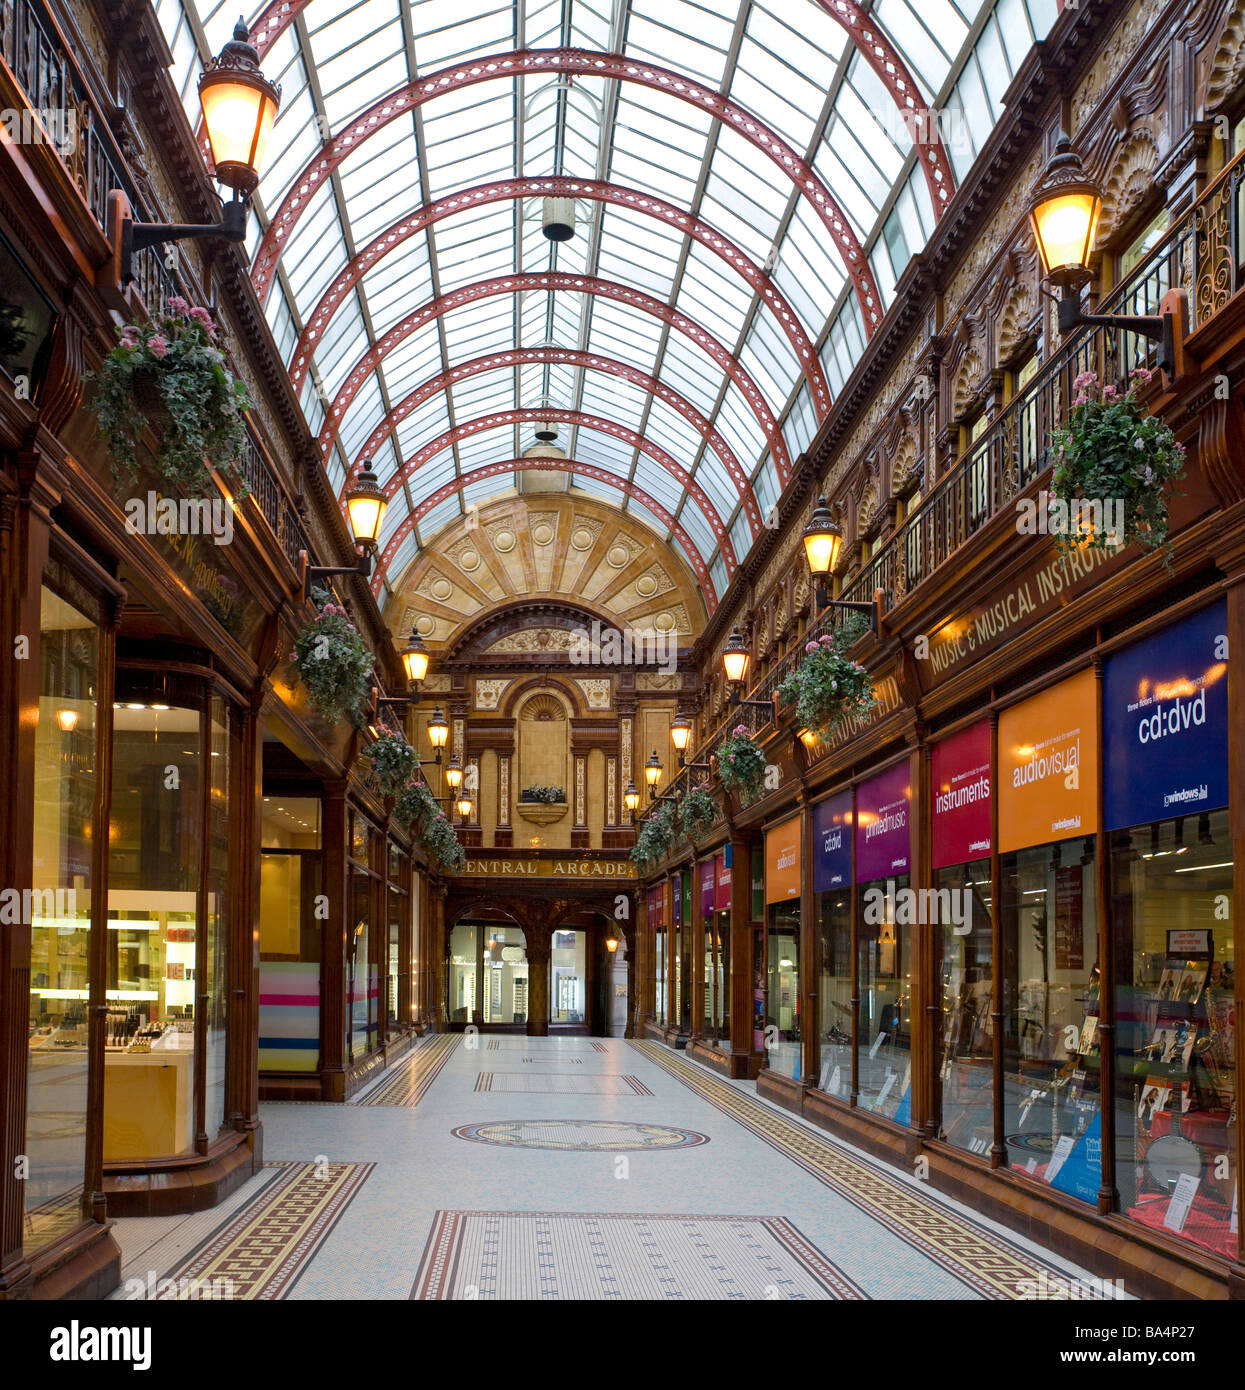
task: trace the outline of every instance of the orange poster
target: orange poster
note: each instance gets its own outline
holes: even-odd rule
[[[766,832],[766,876],[765,883],[767,903],[798,899],[801,891],[801,818],[797,816]]]
[[[1097,832],[1097,791],[1100,757],[1095,674],[1089,669],[1000,713],[998,731],[998,783],[999,849],[1002,853]]]

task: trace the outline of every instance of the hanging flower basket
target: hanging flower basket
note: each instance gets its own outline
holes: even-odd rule
[[[806,643],[804,656],[800,664],[785,677],[777,691],[782,703],[795,703],[798,723],[824,738],[829,738],[846,718],[866,715],[876,703],[876,696],[866,668],[844,654],[860,634],[860,628],[844,626],[837,635],[825,634]]]
[[[420,838],[426,823],[441,810],[426,783],[421,778],[413,778],[398,793],[393,814],[399,825],[409,832]]]
[[[408,830],[423,848],[434,865],[445,872],[459,872],[465,865],[465,851],[452,826],[436,801],[426,783],[416,777],[404,786],[398,795],[393,814],[401,826]]]
[[[318,616],[298,633],[290,660],[308,690],[312,705],[323,718],[334,724],[346,719],[358,729],[364,726],[369,686],[374,660],[344,608],[327,600],[321,607]]]
[[[211,489],[210,467],[227,470],[239,480],[247,449],[245,412],[253,407],[242,382],[234,377],[218,344],[216,327],[209,312],[174,296],[167,309],[142,324],[126,325],[117,344],[94,376],[97,426],[118,482],[133,482],[139,471],[138,447],[148,425],[159,435],[153,464],[160,481],[199,496]]]
[[[364,754],[370,765],[384,796],[395,796],[413,777],[419,766],[419,756],[402,734],[386,726],[381,726],[379,736],[366,750]]]
[[[638,834],[636,844],[631,852],[631,859],[642,866],[659,861],[673,848],[676,837],[674,803],[663,803],[643,824]]]
[[[1102,549],[1134,541],[1151,550],[1166,546],[1169,527],[1166,484],[1184,477],[1185,451],[1165,421],[1145,413],[1136,399],[1138,390],[1149,382],[1154,374],[1144,367],[1132,370],[1125,393],[1112,383],[1100,384],[1094,372],[1083,372],[1072,382],[1076,393],[1067,427],[1051,432],[1054,466],[1048,498],[1049,527],[1063,553],[1079,548]]]
[[[679,815],[681,829],[688,838],[695,838],[706,833],[718,819],[719,812],[717,803],[705,785],[699,785],[692,789],[681,803]]]
[[[744,806],[756,800],[764,788],[766,763],[763,754],[753,741],[747,727],[741,724],[734,729],[731,736],[722,743],[717,754],[717,772],[723,786],[728,792],[738,793]]]

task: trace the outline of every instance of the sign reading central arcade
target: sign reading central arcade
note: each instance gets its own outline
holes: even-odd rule
[[[559,859],[515,858],[474,858],[469,856],[460,876],[515,879],[542,878],[588,880],[617,879],[635,879],[637,866],[629,860],[595,860],[568,858]]]

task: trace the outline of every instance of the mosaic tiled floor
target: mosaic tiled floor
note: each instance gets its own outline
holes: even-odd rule
[[[196,1297],[205,1285],[215,1291],[215,1296],[233,1300],[280,1299],[286,1297],[371,1172],[374,1164],[326,1163],[289,1164],[286,1171],[269,1184],[260,1199],[244,1208],[239,1214],[195,1251],[171,1276],[180,1288],[157,1296],[188,1299]]]
[[[393,1069],[395,1073],[355,1100],[357,1105],[412,1107],[418,1105],[459,1045],[462,1035],[449,1034],[435,1036],[420,1046]]]
[[[553,1119],[532,1121],[497,1121],[459,1127],[452,1131],[454,1137],[485,1144],[526,1149],[542,1149],[611,1152],[664,1150],[697,1146],[709,1142],[707,1136],[690,1130],[665,1126],[616,1122],[604,1120],[590,1121]]]
[[[752,1216],[655,1214],[639,1215],[439,1211],[410,1298],[424,1300],[472,1299],[477,1300],[860,1300],[868,1295],[784,1219]]]
[[[590,1074],[576,1075],[481,1072],[474,1090],[481,1091],[535,1094],[618,1095],[652,1095],[652,1091],[634,1076],[615,1074],[596,1075]]]
[[[657,1043],[634,1041],[630,1045],[780,1152],[868,1215],[931,1256],[986,1298],[1018,1299],[1044,1266],[1023,1254],[1007,1240],[949,1213],[940,1203],[853,1156],[843,1146],[824,1139],[694,1065],[681,1060]]]
[[[457,1034],[428,1037],[349,1104],[262,1105],[266,1167],[216,1209],[177,1218],[128,1219],[117,1224],[124,1282],[140,1286],[130,1297],[160,1297],[159,1279],[228,1281],[236,1297],[303,1301],[431,1298],[756,1299],[1016,1299],[1035,1286],[1085,1295],[1088,1272],[756,1097],[754,1085],[727,1081],[661,1046],[581,1038],[484,1037]]]

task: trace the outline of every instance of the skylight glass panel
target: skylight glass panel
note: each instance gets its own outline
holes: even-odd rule
[[[339,428],[339,436],[343,450],[352,461],[374,428],[384,416],[384,407],[378,381],[374,375],[369,377],[343,418]]]
[[[419,529],[425,545],[430,545],[433,537],[453,521],[457,521],[462,514],[459,493],[454,493],[430,509],[420,522]],[[392,573],[401,574],[401,564],[395,560]],[[412,544],[412,559],[416,549]],[[408,536],[407,541],[413,540]]]
[[[756,417],[741,392],[732,384],[723,399],[722,406],[715,423],[746,470],[766,444],[766,437]]]
[[[412,496],[418,501],[430,497],[440,488],[452,481],[457,475],[456,461],[452,449],[446,449],[418,469],[410,473],[407,480]]]
[[[728,515],[735,506],[740,496],[740,489],[714,450],[706,447],[694,475],[696,480],[716,502],[723,515]],[[737,553],[740,559],[747,551],[747,546]]]
[[[378,536],[379,545],[381,550],[385,549],[409,514],[400,493],[386,509]]]
[[[645,432],[660,442],[669,452],[687,461],[695,457],[703,442],[700,433],[674,409],[658,398],[653,397]]]
[[[345,472],[337,458],[336,454],[332,454],[327,462],[326,467],[326,473],[331,487],[335,495],[339,495],[345,483]]]
[[[573,457],[583,462],[592,464],[624,477],[629,473],[635,453],[633,446],[599,431],[580,427],[577,431]]]
[[[733,547],[737,557],[741,559],[748,554],[753,543],[752,535],[746,514],[741,510],[731,525],[730,532]],[[719,588],[719,594],[723,591]]]
[[[413,457],[423,445],[438,437],[450,427],[447,398],[444,392],[437,392],[403,419],[397,426],[395,432],[401,456],[405,459]]]
[[[645,455],[641,455],[636,464],[634,479],[637,485],[673,512],[677,511],[685,496],[683,488],[675,478],[660,465]]]
[[[460,423],[480,416],[514,408],[513,372],[508,368],[467,378],[455,385],[451,393],[455,417]]]
[[[572,474],[571,479],[572,487],[597,498],[603,498],[617,505],[620,500],[620,495],[617,488],[612,487],[597,478],[581,474]]]
[[[416,57],[422,73],[476,53],[511,49],[514,45],[514,9],[511,5],[500,6],[480,16],[464,20],[461,0],[423,0],[412,9],[417,24]]]
[[[514,457],[514,428],[508,426],[484,430],[459,441],[458,450],[461,469],[465,472],[492,462],[503,461]]]
[[[336,274],[345,266],[347,260],[337,202],[331,184],[325,182],[312,199],[286,245],[283,262],[296,301],[304,310],[312,307]]]
[[[808,449],[817,431],[816,415],[806,384],[799,392],[784,424],[784,432],[790,444],[794,457]]]
[[[699,347],[683,334],[675,332],[670,335],[663,357],[662,377],[706,415],[710,415],[714,409],[725,378],[724,370]]]
[[[406,115],[383,127],[354,151],[340,167],[339,176],[347,202],[355,242],[360,248],[404,214],[412,212],[421,202],[418,155],[412,119]]]
[[[678,519],[704,557],[711,557],[718,548],[716,537],[704,513],[693,497],[688,497],[678,513]]]
[[[945,0],[878,0],[873,12],[903,58],[909,70],[922,85],[924,97],[931,98],[938,93],[946,79],[954,56],[962,46],[969,29],[959,12]]]
[[[722,341],[732,342],[739,336],[753,304],[754,292],[744,279],[724,262],[698,245],[693,245],[675,307],[692,319],[707,327]]]
[[[709,567],[711,581],[719,598],[724,594],[729,582],[724,559],[719,553],[714,558]]]
[[[669,296],[684,241],[682,233],[645,214],[614,206],[604,209],[600,272],[603,278],[633,285],[658,298],[664,299]]]
[[[298,331],[282,286],[277,284],[266,308],[266,317],[279,351],[282,361],[288,363],[298,339]]]
[[[673,7],[658,0],[642,0],[633,5],[627,28],[626,55],[652,62],[682,73],[715,89],[720,85],[725,69],[725,53],[731,42],[733,25],[725,19],[715,17],[697,8],[692,22],[688,24],[690,6]]]
[[[773,382],[780,393],[780,400],[784,402],[802,375],[799,360],[774,316],[761,309],[757,310],[740,359],[751,372],[755,367]]]
[[[368,347],[367,330],[355,296],[351,296],[348,302],[333,319],[316,352],[316,363],[329,394],[335,395]]]
[[[637,430],[643,417],[648,397],[640,388],[620,378],[594,373],[585,384],[581,407],[584,413],[598,415]]]
[[[391,437],[386,437],[374,451],[372,457],[373,469],[376,473],[380,484],[383,488],[394,478],[398,471],[399,460]]]
[[[719,138],[706,188],[702,215],[709,224],[731,240],[758,264],[764,264],[771,252],[781,219],[794,186],[788,181],[770,183],[766,177],[774,167],[745,141],[729,138],[729,132],[724,132]],[[741,158],[751,160],[757,172],[740,162]]]
[[[639,501],[633,498],[626,503],[626,511],[637,517],[663,540],[670,532],[665,522],[661,521],[649,508]]]
[[[779,492],[777,480],[771,457],[767,454],[753,480],[753,488],[762,517],[766,517],[777,505]]]
[[[480,504],[492,498],[516,491],[518,486],[517,475],[512,471],[473,481],[464,487],[462,493],[464,502]]]

